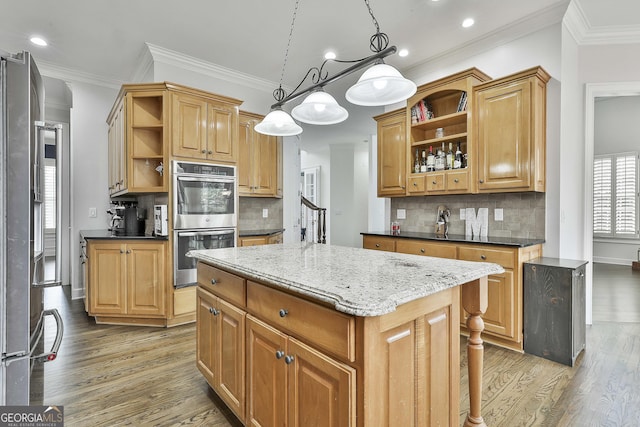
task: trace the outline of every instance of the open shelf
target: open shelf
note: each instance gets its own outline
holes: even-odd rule
[[[163,159],[161,158],[132,158],[132,173],[130,187],[138,189],[147,189],[154,188],[160,191],[164,191],[164,175],[160,175],[155,169],[162,163]]]
[[[163,97],[161,96],[136,96],[132,98],[132,126],[136,127],[163,126]]]
[[[425,140],[416,141],[411,143],[411,147],[420,146],[434,146],[434,148],[438,148],[443,143],[447,144],[450,142],[454,143],[454,147],[459,140],[463,146],[463,140],[465,140],[464,143],[466,145],[467,132],[462,133],[454,134],[445,136],[440,138],[436,138]]]
[[[163,127],[134,127],[132,130],[132,146],[131,155],[134,157],[144,157],[163,156]]]

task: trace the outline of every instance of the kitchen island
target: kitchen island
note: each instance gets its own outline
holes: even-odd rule
[[[497,264],[442,259],[327,245],[302,243],[195,251],[188,253],[198,259],[197,366],[212,387],[245,425],[345,426],[426,425],[459,426],[459,327],[460,293],[463,305],[470,314],[467,325],[471,332],[468,345],[469,359],[470,409],[465,425],[484,425],[480,412],[482,367],[481,313],[487,308],[487,275],[500,273],[504,270]]]

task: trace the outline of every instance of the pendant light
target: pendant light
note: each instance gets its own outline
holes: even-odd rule
[[[292,109],[292,116],[299,121],[306,123],[317,125],[328,125],[340,123],[348,118],[348,111],[337,103],[337,101],[329,94],[320,89],[308,95],[302,103]]]
[[[302,129],[293,119],[290,115],[281,109],[274,109],[259,123],[254,127],[255,131],[266,135],[279,136],[293,136],[302,133]]]
[[[392,104],[403,101],[407,99],[416,93],[417,87],[415,83],[405,78],[393,67],[383,63],[379,63],[366,70],[359,79],[358,82],[348,89],[345,96],[348,101],[354,104],[365,106],[379,106]]]

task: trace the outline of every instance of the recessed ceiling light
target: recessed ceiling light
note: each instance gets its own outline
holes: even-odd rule
[[[398,54],[400,57],[404,57],[408,56],[409,53],[407,49],[401,49],[398,53]]]
[[[30,39],[31,43],[32,43],[38,46],[46,46],[49,44],[44,39],[38,36],[32,36]]]
[[[462,25],[465,29],[466,28],[470,27],[474,25],[474,20],[471,18],[467,18],[463,21]]]
[[[329,51],[325,53],[324,58],[328,60],[331,60],[336,58],[336,56],[335,52],[331,51]]]

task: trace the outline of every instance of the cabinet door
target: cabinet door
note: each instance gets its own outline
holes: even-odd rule
[[[516,330],[515,326],[520,315],[515,295],[517,282],[515,283],[513,270],[505,269],[505,273],[498,275],[492,275],[488,276],[488,304],[486,312],[482,316],[485,327],[484,331],[489,332],[512,341],[520,341],[516,334]],[[463,318],[461,323],[466,326],[466,319],[468,315],[464,310],[460,310]]]
[[[277,178],[277,141],[276,137],[262,134],[254,132],[254,154],[256,170],[255,181],[253,190],[254,194],[263,195],[275,196],[276,192]]]
[[[109,193],[113,194],[127,188],[127,152],[125,142],[125,113],[124,109],[125,103],[121,102],[109,125],[108,134],[108,148],[109,168],[108,173]]]
[[[237,129],[238,125],[237,118],[237,110],[234,108],[228,108],[210,103],[209,102],[207,116],[207,159],[235,163],[237,160]]]
[[[125,314],[126,310],[126,258],[124,257],[125,247],[119,243],[99,243],[91,242],[89,245],[89,283],[90,291],[89,314],[93,315],[98,314]]]
[[[141,243],[129,243],[126,248],[127,272],[127,313],[134,315],[165,315],[165,256],[164,243]]]
[[[173,155],[197,159],[207,159],[207,103],[198,98],[182,94],[174,94],[172,101],[172,115]]]
[[[240,113],[239,120],[238,151],[237,172],[238,192],[240,196],[247,195],[251,195],[254,168],[253,167],[253,160],[252,141],[254,133],[253,128],[255,121],[241,114]]]
[[[529,81],[525,80],[508,85],[487,88],[476,93],[477,116],[478,176],[478,190],[483,191],[513,189],[527,189],[532,185],[531,116],[531,90]]]
[[[216,297],[198,287],[197,290],[196,329],[196,355],[197,367],[212,388],[217,382],[214,371],[214,354],[217,341],[217,336],[216,319],[213,314],[216,303]]]
[[[284,360],[286,354],[287,336],[247,314],[247,404],[246,425],[268,427],[282,426],[286,425],[287,394],[286,390],[287,372],[287,366]]]
[[[406,179],[406,118],[405,109],[402,109],[396,114],[383,118],[378,121],[378,196],[381,197],[397,195],[405,195]]]
[[[317,426],[354,426],[356,422],[356,410],[355,406],[356,396],[356,374],[355,369],[333,360],[319,352],[292,338],[289,338],[287,355],[288,371],[288,398],[289,412],[287,425],[296,427]]]
[[[217,313],[218,341],[216,347],[217,370],[218,374],[215,380],[215,387],[219,395],[240,419],[244,421],[245,408],[245,312],[218,298],[217,303],[218,315]]]

